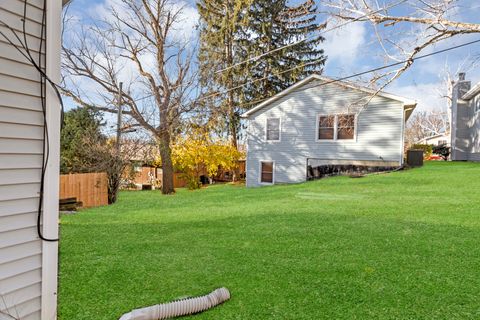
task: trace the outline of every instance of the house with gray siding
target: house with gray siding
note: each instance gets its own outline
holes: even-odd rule
[[[42,69],[50,79],[58,83],[60,78],[61,20],[62,0],[56,0],[0,0],[0,88],[0,319],[43,320],[56,320],[57,264],[58,241],[41,241],[37,228],[39,198],[44,142],[48,144],[49,160],[45,173],[44,198],[39,228],[45,238],[54,238],[58,237],[58,179],[60,112],[60,104],[53,89],[49,85],[45,89],[45,118],[42,109],[40,74],[30,61],[25,58],[26,51],[15,36],[15,32],[24,43],[24,33],[31,54],[37,65],[42,60]],[[49,143],[44,140],[44,118],[48,122]],[[25,15],[25,33],[22,20]],[[23,8],[26,1],[26,12]]]
[[[404,133],[404,124],[416,106],[415,101],[384,92],[378,92],[349,82],[337,81],[318,75],[312,75],[281,92],[242,115],[247,121],[247,136],[246,183],[248,187],[282,183],[297,183],[306,181],[309,174],[309,168],[324,165],[343,165],[377,167],[397,167],[403,165]]]
[[[471,82],[465,79],[465,73],[460,73],[458,79],[454,85],[452,91],[451,122],[451,160],[480,161],[480,82],[472,87]]]

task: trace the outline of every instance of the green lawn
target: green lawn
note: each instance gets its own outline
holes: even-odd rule
[[[238,186],[218,185],[195,191],[179,190],[175,196],[163,196],[157,191],[122,192],[118,204],[61,217],[59,316],[60,320],[91,319],[115,319],[134,308],[165,302],[179,297],[205,294],[218,287],[224,286],[231,290],[232,299],[221,306],[194,317],[198,319],[480,319],[480,163],[429,163],[423,168],[356,179],[337,177],[301,184],[248,189]]]

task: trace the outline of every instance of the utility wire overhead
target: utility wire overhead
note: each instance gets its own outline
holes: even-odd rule
[[[322,85],[345,80],[356,77],[366,74],[400,65],[406,63],[410,61],[411,62],[435,55],[480,42],[480,39],[479,39],[437,51],[411,58],[412,59],[407,59],[383,66],[374,68],[372,69],[336,79],[326,83],[322,83]],[[318,61],[313,61],[308,63],[307,63],[296,66],[292,68],[257,79],[249,81],[235,87],[214,93],[201,97],[192,103],[195,103],[211,98],[222,96],[230,92],[231,91],[239,89],[251,84],[255,83],[259,81],[265,80],[272,76],[277,76],[282,74],[313,63]],[[270,97],[261,99],[243,104],[239,105],[239,107],[246,106],[260,102],[264,101],[270,98]],[[148,95],[141,98],[137,99],[137,101],[146,99],[154,95]]]
[[[333,83],[342,81],[346,80],[367,74],[381,70],[404,64],[408,62],[412,62],[433,56],[439,54],[453,50],[470,45],[477,43],[480,43],[480,39],[478,39],[458,45],[450,47],[440,50],[408,59],[403,60],[383,66],[356,73],[351,75],[342,77],[321,83],[312,87],[318,87]],[[260,99],[255,101],[244,104],[239,105],[239,107],[246,106],[253,104],[262,102],[271,98],[270,96],[266,98]],[[261,79],[257,79],[256,81]]]
[[[406,63],[410,61],[412,62],[434,55],[442,53],[473,44],[479,42],[480,40],[475,40],[460,45],[454,46],[444,49],[427,54],[418,56],[411,59],[407,59],[390,64],[354,74],[337,79],[330,81],[335,82],[345,80],[366,74],[385,69]],[[205,99],[211,98],[215,96],[223,95],[229,92],[246,86],[247,85],[260,81],[265,80],[272,76],[276,76],[293,70],[304,66],[310,64],[306,63],[292,68],[287,70],[284,70],[280,72],[247,82],[243,84],[230,89],[208,95],[200,98],[196,101],[201,101]],[[314,61],[310,63],[316,63]]]
[[[408,0],[402,0],[386,7],[370,12],[366,14],[340,24],[328,29],[319,32],[319,33],[294,42],[274,49],[270,50],[259,55],[255,56],[234,64],[230,66],[215,71],[215,74],[222,73],[226,71],[244,64],[251,61],[257,60],[272,53],[297,45],[306,41],[317,37],[321,35],[329,32],[343,27],[351,23],[359,21],[367,17],[372,14],[374,14],[390,9],[399,5],[407,1]]]
[[[364,18],[371,14],[379,13],[379,12],[387,10],[397,6],[409,0],[402,0],[383,8],[374,11],[330,28],[322,31],[319,34],[305,38],[278,48],[273,49],[259,55],[252,57],[228,67],[215,71],[215,74],[222,73],[228,70],[244,64],[250,61],[257,60],[272,53],[282,50],[286,48],[294,46],[318,36],[343,27],[351,23],[359,21]],[[297,69],[307,65],[313,64],[321,60],[316,60],[309,63],[299,65],[295,67],[273,75],[277,75]],[[201,98],[200,101],[214,96],[224,94],[221,92],[217,92]],[[135,100],[139,101],[150,98],[154,94],[150,94],[137,99]],[[254,80],[251,82],[246,82],[245,85],[257,82],[266,79],[267,77],[262,78]],[[226,92],[230,92],[231,90],[235,90],[242,87],[242,85],[233,88],[229,88]]]

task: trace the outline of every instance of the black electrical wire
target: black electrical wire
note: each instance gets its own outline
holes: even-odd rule
[[[50,241],[54,242],[60,239],[49,239],[44,237],[42,233],[41,226],[42,209],[44,194],[44,186],[46,169],[49,159],[49,148],[48,125],[46,115],[46,103],[45,99],[46,93],[46,83],[48,82],[54,90],[57,96],[61,106],[61,123],[63,127],[64,109],[63,100],[60,93],[58,85],[52,81],[42,69],[42,54],[43,44],[45,40],[46,0],[43,1],[42,22],[40,42],[40,46],[38,55],[39,63],[37,64],[30,52],[26,35],[27,0],[24,0],[23,21],[23,35],[24,41],[22,41],[14,29],[0,19],[0,23],[10,30],[18,41],[25,52],[21,50],[0,30],[0,34],[21,54],[34,66],[41,76],[40,83],[41,87],[40,92],[44,122],[43,147],[42,160],[41,181],[39,198],[39,202],[37,218],[37,231],[39,238],[45,241]],[[438,54],[480,42],[480,40],[476,40],[454,46],[441,50],[402,61],[379,67],[344,77],[325,82],[315,86],[320,86],[336,82],[345,80],[406,63],[426,58]],[[260,102],[268,99],[268,98],[257,101]],[[229,91],[219,93],[224,94]],[[141,98],[147,98],[149,96]]]
[[[58,237],[54,239],[44,237],[41,227],[42,211],[44,196],[44,191],[45,177],[47,166],[49,159],[49,146],[48,125],[46,111],[46,85],[45,76],[40,76],[40,92],[44,126],[43,135],[43,140],[42,165],[40,187],[38,208],[37,215],[37,234],[42,241],[53,242],[59,241]],[[41,32],[38,54],[39,69],[42,70],[42,50],[45,39],[46,7],[46,0],[44,0],[42,13]],[[26,36],[26,30],[25,26],[27,5],[28,0],[24,0],[24,5],[23,26],[24,40],[26,51],[29,52],[28,43]]]
[[[329,84],[346,80],[385,69],[404,64],[408,63],[412,63],[419,60],[432,56],[453,50],[473,44],[480,42],[480,39],[468,42],[429,53],[427,54],[421,55],[393,63],[364,71],[328,81],[315,85],[315,87],[321,86]],[[273,75],[273,76],[277,76],[306,65],[300,65],[293,68],[269,75],[262,78],[248,81],[244,82],[244,83],[233,88],[228,89],[206,96],[199,98],[196,102],[212,97],[220,97],[230,92],[244,87],[255,82],[262,80],[266,80]],[[275,95],[269,97],[260,99],[239,105],[238,107],[246,106],[262,102],[271,98]],[[147,95],[136,99],[137,101],[149,98],[153,96],[151,93]]]
[[[8,42],[11,45],[34,66],[40,75],[40,94],[44,128],[42,146],[42,161],[40,187],[38,208],[37,215],[37,233],[40,239],[50,242],[55,242],[60,239],[51,239],[44,237],[41,229],[42,209],[44,197],[44,193],[45,175],[49,159],[49,147],[48,124],[46,113],[46,86],[47,82],[53,87],[61,106],[61,123],[63,127],[64,110],[64,106],[58,85],[54,83],[42,69],[42,52],[45,41],[45,35],[46,11],[47,9],[46,0],[43,1],[42,19],[40,40],[38,56],[38,64],[32,56],[28,44],[26,33],[27,8],[28,0],[24,0],[24,4],[22,21],[23,29],[23,42],[14,29],[3,21],[0,21],[0,23],[9,29],[13,34],[19,43],[24,52],[8,37],[0,30],[0,33]]]

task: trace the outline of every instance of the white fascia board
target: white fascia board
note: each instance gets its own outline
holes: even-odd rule
[[[314,79],[323,81],[327,84],[331,83],[372,94],[389,99],[398,101],[404,103],[404,109],[412,109],[412,110],[416,107],[417,103],[415,100],[410,99],[382,91],[378,92],[377,91],[363,86],[359,86],[349,82],[343,81],[338,81],[332,78],[322,76],[315,74],[313,74],[308,77],[300,81],[263,102],[255,107],[249,110],[241,115],[242,118],[247,118],[251,115],[256,112],[273,102],[286,95],[296,89],[304,85]]]

